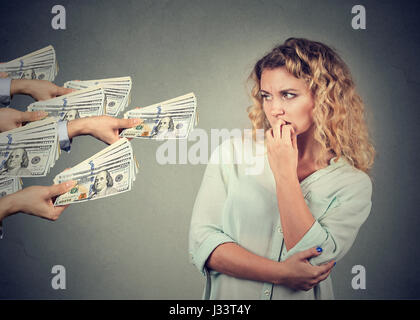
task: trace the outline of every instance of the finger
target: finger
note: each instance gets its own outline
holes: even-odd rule
[[[52,220],[57,220],[64,210],[68,208],[69,206],[70,205],[65,205],[63,206],[55,206],[52,210]]]
[[[281,128],[282,124],[280,120],[279,122],[275,123],[272,129],[273,129],[273,135],[274,139],[281,139]]]
[[[320,275],[316,280],[317,284],[322,281],[323,281],[330,275],[332,268],[330,269],[326,272]]]
[[[271,128],[267,130],[266,134],[266,138],[267,148],[269,148],[274,142],[274,136],[273,129]]]
[[[331,261],[329,262],[324,264],[317,267],[318,269],[319,275],[322,275],[330,271],[334,266],[335,265],[335,261]]]
[[[119,119],[118,123],[118,127],[121,128],[130,128],[135,126],[138,125],[143,122],[141,119],[131,118],[133,119]]]
[[[291,135],[292,145],[294,149],[295,149],[299,148],[297,146],[297,136],[294,128],[292,126],[292,137]]]
[[[71,93],[71,92],[75,91],[74,89],[62,87],[57,87],[57,96],[59,96]]]
[[[8,73],[4,72],[0,72],[0,78],[7,78],[9,76]]]
[[[72,181],[68,181],[58,184],[52,185],[49,187],[49,197],[54,197],[63,194],[67,192],[76,185],[77,181],[71,180]]]
[[[315,247],[303,251],[299,253],[299,258],[302,260],[309,259],[313,257],[315,257],[321,254],[322,250],[323,249],[319,247]]]
[[[283,125],[281,129],[281,133],[282,139],[287,144],[292,145],[292,140],[291,135],[292,137],[291,128],[293,128],[289,125]]]
[[[37,111],[29,112],[31,111],[21,112],[21,122],[30,122],[40,120],[48,116],[48,112],[42,111]]]

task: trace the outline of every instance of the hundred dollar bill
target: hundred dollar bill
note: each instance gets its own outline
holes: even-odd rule
[[[194,93],[190,93],[185,95],[149,106],[141,108],[137,108],[130,110],[124,114],[124,118],[137,118],[142,120],[142,123],[133,128],[126,129],[121,132],[120,136],[130,138],[166,139],[180,139],[187,138],[191,131],[198,122],[197,103]]]
[[[54,165],[59,156],[59,146],[57,128],[57,124],[54,118],[49,118],[42,120],[33,122],[24,126],[8,131],[0,133],[0,177],[12,176],[17,177],[28,177],[45,176]]]
[[[130,142],[125,138],[120,140],[70,169],[58,174],[54,179],[55,184],[70,180],[74,180],[78,182],[70,191],[56,198],[54,205],[64,205],[102,198],[119,194],[131,190],[137,171],[137,163],[134,157],[132,148]]]
[[[6,72],[11,79],[35,79],[53,81],[58,73],[58,67],[55,50],[50,44],[49,46],[10,61],[0,64],[0,72]]]
[[[92,86],[101,86],[104,90],[105,95],[106,99],[106,103],[104,109],[104,114],[106,114],[115,117],[123,110],[127,107],[130,101],[130,97],[132,85],[132,81],[131,77],[127,76],[128,77],[123,77],[103,79],[92,80],[76,81],[74,80],[64,83],[64,87],[80,90],[85,89]]]
[[[16,177],[0,177],[0,198],[1,198],[7,195],[14,193],[22,189],[22,183],[20,178]]]
[[[104,114],[104,107],[106,100],[103,88],[100,86],[93,86],[82,90],[77,91],[51,99],[37,102],[30,104],[27,108],[28,111],[46,111],[49,115],[59,121],[67,120],[68,121],[83,117],[96,116]]]

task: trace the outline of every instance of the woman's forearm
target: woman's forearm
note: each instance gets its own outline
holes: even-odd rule
[[[277,284],[282,284],[284,279],[284,267],[283,263],[271,260],[254,254],[234,243],[225,243],[218,246],[211,254],[206,263],[207,267],[221,273],[234,277],[263,282],[267,282]]]
[[[297,244],[311,227],[315,221],[315,220],[306,203],[302,194],[299,182],[297,178],[292,178],[287,181],[277,181],[276,186],[278,205],[285,244],[288,251]]]

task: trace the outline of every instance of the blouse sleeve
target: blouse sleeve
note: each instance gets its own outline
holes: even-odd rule
[[[10,105],[11,96],[10,95],[11,78],[1,78],[0,81],[0,107],[6,107]]]
[[[287,254],[284,258],[285,259],[298,252],[314,247],[320,246],[323,250],[319,256],[310,259],[311,265],[319,265],[332,260],[338,261],[346,254],[353,244],[361,225],[366,221],[371,209],[372,184],[370,179],[365,173],[361,172],[349,179],[347,184],[340,189],[324,214],[317,218],[312,226],[302,238]]]
[[[223,161],[219,161],[223,158],[225,161],[228,154],[228,143],[224,141],[213,153],[211,159],[205,171],[203,179],[194,204],[190,228],[189,239],[189,249],[193,264],[206,276],[206,261],[214,249],[221,244],[228,242],[236,242],[229,235],[223,232],[222,223],[222,219],[223,211],[228,190],[229,171],[230,165]]]

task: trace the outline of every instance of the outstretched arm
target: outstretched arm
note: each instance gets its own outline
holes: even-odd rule
[[[37,80],[19,79],[11,80],[10,91],[10,95],[12,96],[16,94],[22,94],[31,96],[34,99],[38,101],[51,99],[59,96],[73,92],[75,90],[67,88],[60,87],[49,81],[45,80]]]
[[[75,184],[75,181],[68,181],[60,184],[48,186],[32,186],[6,196],[0,198],[0,221],[9,216],[20,212],[33,215],[50,220],[57,220],[60,215],[68,206],[54,206],[53,201],[57,196],[69,191]]]
[[[68,134],[69,140],[76,136],[83,135],[90,135],[108,144],[111,144],[118,141],[120,132],[126,128],[130,128],[139,124],[142,121],[138,119],[122,119],[116,118],[109,116],[103,115],[105,116],[97,116],[81,118],[70,121],[67,125],[68,130]]]
[[[23,112],[10,108],[0,108],[0,132],[2,132],[14,129],[18,127],[21,127],[24,123],[29,122],[40,120],[46,117],[48,113],[41,111],[28,112]]]

